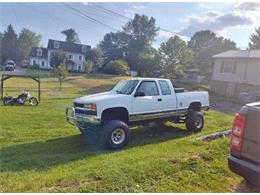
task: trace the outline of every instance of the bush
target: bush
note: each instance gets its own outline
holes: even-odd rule
[[[39,65],[37,64],[33,64],[33,65],[29,67],[32,69],[36,69],[36,70],[40,69]]]
[[[126,61],[122,60],[117,60],[113,61],[110,61],[107,65],[106,63],[105,70],[106,72],[111,74],[126,75],[128,71],[129,67],[128,68],[128,63]]]

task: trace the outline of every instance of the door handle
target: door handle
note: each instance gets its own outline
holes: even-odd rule
[[[158,101],[162,101],[161,97],[160,99],[159,97]]]

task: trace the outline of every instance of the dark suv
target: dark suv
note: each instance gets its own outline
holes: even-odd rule
[[[260,101],[255,103],[251,103],[244,106],[241,109],[236,115],[234,119],[231,133],[230,154],[228,159],[228,163],[230,170],[239,175],[245,178],[248,182],[253,184],[260,188]]]

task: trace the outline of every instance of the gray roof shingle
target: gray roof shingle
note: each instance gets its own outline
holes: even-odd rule
[[[57,48],[54,48],[54,43],[57,42],[59,43],[59,47],[58,49],[60,49],[64,51],[74,53],[78,53],[83,54],[83,55],[87,53],[91,47],[88,45],[72,43],[61,41],[49,39],[47,48],[50,49],[55,49]],[[86,51],[85,53],[82,49],[82,47],[86,47]]]
[[[48,52],[47,48],[37,47],[32,47],[30,54],[30,57],[36,57],[43,58],[47,58]],[[42,56],[38,56],[37,54],[37,50],[40,49],[42,50]]]
[[[213,58],[260,58],[260,50],[231,50],[224,52],[213,56]]]

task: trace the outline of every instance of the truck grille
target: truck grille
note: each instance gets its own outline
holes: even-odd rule
[[[77,107],[84,108],[84,104],[76,103],[74,103],[74,107]]]
[[[78,109],[76,106],[75,109],[75,114],[86,115],[96,115],[97,114],[96,111],[88,110]]]
[[[74,103],[75,113],[75,114],[86,115],[96,115],[97,114],[96,111],[95,111],[84,109],[84,104],[76,103]]]

